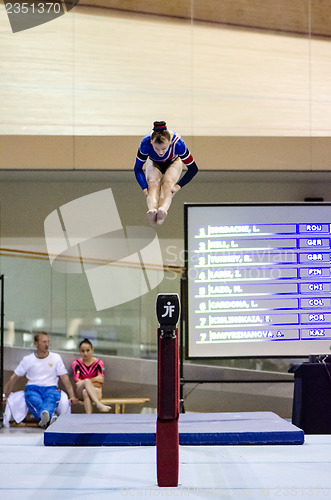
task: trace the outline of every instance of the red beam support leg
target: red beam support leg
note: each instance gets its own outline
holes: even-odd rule
[[[158,410],[156,436],[157,464],[157,474],[158,486],[163,487],[178,487],[179,457],[179,444],[178,429],[179,403],[178,354],[178,329],[175,338],[162,338],[159,328],[158,347]]]
[[[179,460],[179,440],[178,429],[179,407],[179,383],[178,330],[176,329],[179,313],[179,300],[177,294],[164,294],[158,296],[157,307],[157,313],[160,324],[158,331],[158,362],[157,385],[158,389],[157,398],[156,454],[157,462],[157,478],[158,486],[163,487],[178,487]]]

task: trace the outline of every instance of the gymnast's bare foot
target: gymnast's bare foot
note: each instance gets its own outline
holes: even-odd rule
[[[162,224],[167,216],[167,212],[165,210],[161,209],[159,209],[157,213],[156,221],[158,225]]]
[[[157,213],[158,213],[156,209],[152,209],[147,211],[147,217],[151,225],[156,225],[157,221]]]
[[[105,413],[110,411],[111,407],[112,406],[108,406],[101,403],[100,402],[97,406],[97,409],[101,412]]]

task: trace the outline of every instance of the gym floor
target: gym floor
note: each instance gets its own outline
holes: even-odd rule
[[[156,447],[44,447],[43,442],[43,431],[38,428],[24,428],[19,427],[0,430],[0,500],[42,500],[86,498],[101,499],[121,499],[127,497],[150,498],[156,496],[193,498],[249,498],[253,499],[290,497],[301,498],[331,498],[331,435],[306,435],[304,445],[267,446],[180,446],[180,459],[179,484],[177,488],[158,488],[156,478]]]

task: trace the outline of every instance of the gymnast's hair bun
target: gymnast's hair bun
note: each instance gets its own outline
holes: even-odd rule
[[[153,131],[156,132],[161,132],[165,130],[167,130],[167,126],[165,121],[155,121],[153,125]]]
[[[82,340],[79,345],[79,349],[83,344],[88,344],[92,349],[93,347],[93,346],[91,342],[88,338],[86,338]]]

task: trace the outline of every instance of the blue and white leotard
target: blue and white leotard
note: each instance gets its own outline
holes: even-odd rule
[[[198,168],[192,156],[181,137],[174,133],[169,147],[167,151],[163,156],[159,156],[155,151],[150,140],[152,132],[144,137],[141,142],[138,151],[134,168],[134,170],[137,181],[142,189],[148,188],[147,181],[143,169],[143,165],[149,157],[163,173],[164,173],[170,164],[174,162],[177,158],[181,159],[188,169],[182,178],[176,183],[182,187],[188,183],[196,174],[198,172]]]

